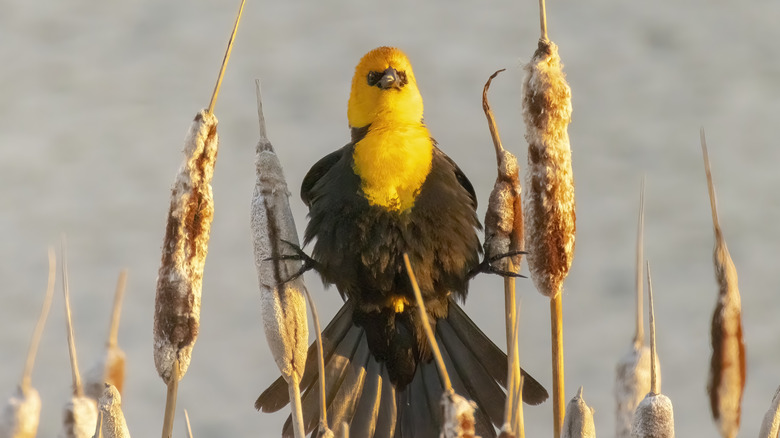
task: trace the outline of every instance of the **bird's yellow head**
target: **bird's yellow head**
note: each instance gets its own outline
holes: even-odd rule
[[[381,120],[394,123],[419,123],[423,116],[423,104],[409,60],[400,49],[388,47],[380,47],[365,54],[355,69],[348,106],[348,117],[350,128],[361,128]]]

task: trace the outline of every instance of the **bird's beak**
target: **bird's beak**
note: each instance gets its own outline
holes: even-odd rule
[[[401,84],[397,72],[394,68],[387,68],[383,73],[382,77],[377,84],[378,87],[383,90],[392,88],[401,89]]]

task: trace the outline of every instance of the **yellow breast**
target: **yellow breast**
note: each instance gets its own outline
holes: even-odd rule
[[[404,212],[414,205],[415,198],[431,169],[433,150],[433,144],[427,129],[423,124],[395,126],[391,127],[374,124],[363,139],[355,145],[353,156],[355,173],[361,178],[362,191],[370,204],[381,206],[391,211]]]

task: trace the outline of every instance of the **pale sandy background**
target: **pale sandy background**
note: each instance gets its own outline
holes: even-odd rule
[[[768,0],[745,3],[705,0],[636,2],[565,0],[548,4],[550,37],[558,44],[573,91],[574,119],[570,127],[578,207],[577,249],[564,300],[567,397],[584,384],[586,400],[595,407],[598,436],[612,436],[614,363],[627,350],[633,328],[633,257],[639,175],[648,177],[646,250],[653,267],[664,392],[674,401],[678,436],[715,436],[705,393],[709,322],[716,291],[711,262],[713,234],[698,140],[699,126],[707,127],[724,231],[740,276],[749,364],[742,428],[744,436],[753,436],[780,380],[780,300],[777,293],[780,201],[776,136],[780,111],[780,2]],[[102,349],[117,272],[124,266],[131,271],[119,341],[129,356],[124,409],[134,437],[159,435],[165,391],[152,362],[152,310],[170,186],[181,159],[182,140],[195,113],[207,104],[239,1],[151,1],[115,2],[6,0],[0,18],[0,261],[0,393],[10,392],[18,380],[46,281],[46,247],[67,232],[70,244],[70,274],[77,344],[83,369],[89,367]],[[537,4],[532,1],[297,1],[248,3],[216,110],[222,142],[214,182],[216,209],[203,293],[202,329],[190,369],[180,386],[179,407],[189,409],[197,437],[277,437],[284,417],[255,413],[253,399],[278,375],[262,333],[248,226],[249,203],[254,182],[254,151],[257,129],[253,79],[262,77],[268,130],[296,195],[292,201],[299,229],[305,225],[305,211],[296,194],[301,178],[316,159],[347,142],[346,104],[353,67],[364,52],[383,43],[403,47],[411,57],[426,104],[426,119],[434,136],[470,177],[484,205],[494,179],[494,155],[479,100],[486,76],[501,67],[510,69],[495,81],[491,98],[505,143],[525,161],[519,97],[522,64],[531,58],[538,36]],[[44,399],[40,436],[55,436],[70,383],[60,287],[32,379]],[[521,282],[523,366],[550,386],[548,305],[527,280]],[[501,280],[487,277],[473,283],[468,311],[501,344],[503,331]],[[524,411],[529,437],[550,435],[550,403]],[[333,314],[339,302],[335,290],[323,291],[315,275],[306,276],[325,317]]]

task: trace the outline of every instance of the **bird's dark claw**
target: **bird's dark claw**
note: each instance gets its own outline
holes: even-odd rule
[[[492,265],[495,262],[508,257],[512,257],[518,255],[527,254],[526,251],[516,250],[488,257],[486,257],[475,267],[469,272],[468,278],[470,279],[481,273],[496,274],[503,277],[526,278],[528,277],[514,272],[503,270]]]
[[[298,271],[282,282],[282,284],[295,280],[306,272],[317,267],[317,262],[302,250],[299,245],[293,243],[283,239],[279,239],[293,250],[294,254],[287,254],[274,257],[269,257],[264,260],[267,261],[276,261],[283,260],[302,261],[302,266]]]

